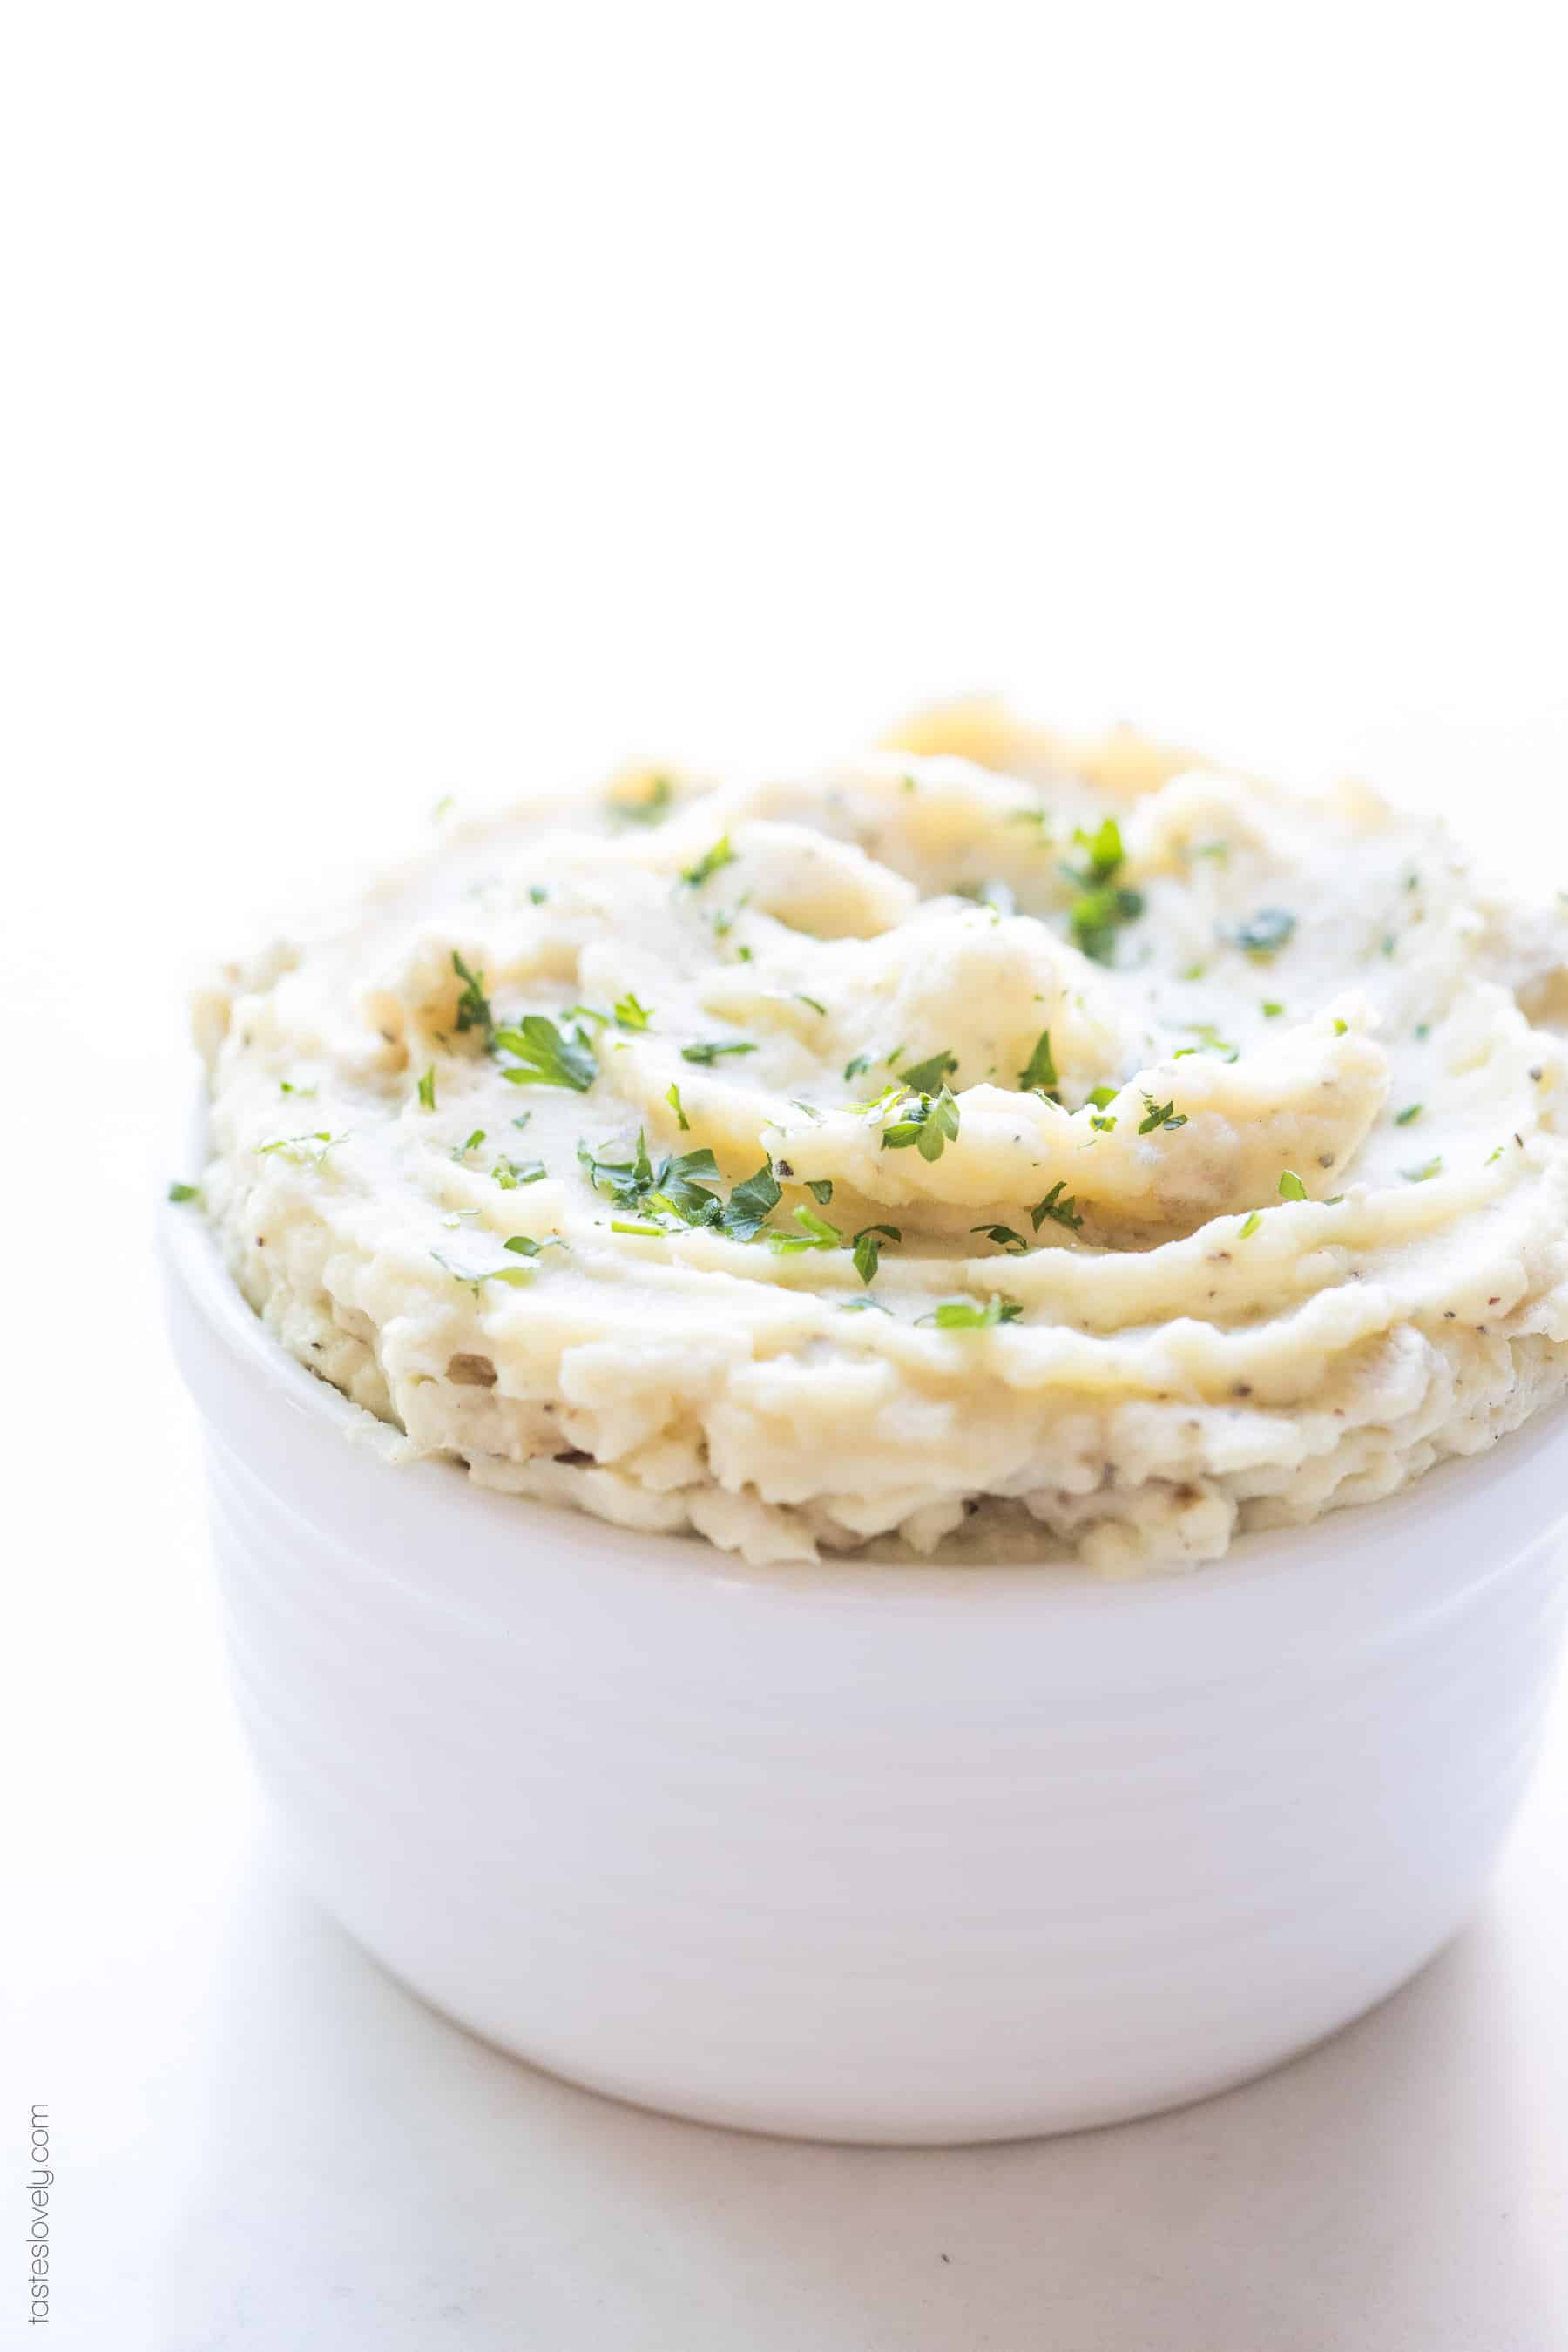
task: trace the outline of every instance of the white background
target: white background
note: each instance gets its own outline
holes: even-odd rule
[[[1568,880],[1563,83],[1554,10],[858,6],[79,6],[16,9],[0,47],[0,730],[4,782],[4,1331],[12,2021],[0,2149],[0,2341],[24,2330],[20,2120],[40,2095],[56,2115],[58,2340],[94,2352],[1556,2352],[1568,2336],[1568,1730],[1483,1923],[1391,2008],[1274,2081],[1182,2117],[1051,2147],[905,2156],[744,2142],[620,2111],[495,2059],[398,1994],[275,1874],[231,1727],[209,1615],[192,1433],[163,1360],[146,1242],[153,1197],[177,1167],[184,978],[363,844],[400,845],[444,793],[477,802],[635,751],[796,760],[863,737],[913,698],[991,684],[1067,719],[1119,714],[1311,781],[1344,765],[1452,813],[1514,866]]]

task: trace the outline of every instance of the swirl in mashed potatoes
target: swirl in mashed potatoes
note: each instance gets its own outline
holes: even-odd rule
[[[426,1453],[460,1458],[480,1483],[651,1530],[694,1530],[758,1563],[854,1549],[985,1558],[1073,1554],[1109,1573],[1218,1557],[1239,1530],[1292,1523],[1398,1488],[1444,1457],[1478,1452],[1562,1392],[1568,1370],[1568,1143],[1560,1126],[1568,921],[1489,887],[1445,831],[1352,788],[1308,801],[1122,735],[1073,747],[976,705],[920,720],[887,749],[803,782],[626,774],[592,804],[542,802],[446,829],[433,852],[204,994],[196,1023],[210,1070],[212,1157],[202,1192],[235,1279],[287,1349]]]

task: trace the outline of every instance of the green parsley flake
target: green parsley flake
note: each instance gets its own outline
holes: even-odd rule
[[[768,1246],[777,1254],[791,1254],[809,1250],[832,1250],[841,1247],[843,1237],[839,1229],[804,1206],[797,1206],[793,1213],[795,1221],[801,1229],[799,1235],[772,1231],[766,1237]]]
[[[483,974],[471,971],[458,951],[453,949],[450,961],[455,973],[465,983],[457,1002],[456,1028],[459,1034],[474,1028],[482,1031],[487,1045],[493,1036],[495,1025],[490,1003],[484,991]]]
[[[1289,943],[1297,927],[1297,919],[1293,913],[1278,908],[1263,908],[1231,935],[1233,944],[1249,956],[1261,960],[1269,959]]]
[[[691,868],[683,870],[680,877],[683,884],[694,889],[701,887],[722,868],[737,860],[737,854],[731,846],[727,835],[720,838]]]
[[[1019,1090],[1037,1092],[1054,1097],[1058,1087],[1058,1076],[1052,1054],[1049,1029],[1044,1029],[1039,1034],[1026,1066],[1019,1075]]]
[[[674,790],[669,777],[662,774],[654,777],[648,793],[640,799],[612,799],[609,803],[609,814],[624,823],[643,825],[653,825],[661,823],[669,813],[674,802]]]
[[[257,1157],[277,1154],[292,1162],[300,1163],[309,1162],[321,1169],[329,1151],[348,1139],[347,1132],[338,1136],[321,1130],[306,1134],[275,1139],[257,1148]]]
[[[538,1159],[519,1162],[502,1157],[496,1161],[491,1171],[492,1178],[501,1190],[510,1190],[540,1181],[546,1175],[545,1162]]]
[[[904,1116],[882,1130],[881,1149],[917,1148],[922,1159],[931,1163],[941,1158],[946,1142],[958,1137],[960,1123],[959,1106],[945,1085],[935,1097],[923,1094],[900,1105]]]
[[[1173,1130],[1188,1123],[1186,1115],[1174,1113],[1173,1102],[1168,1102],[1163,1106],[1157,1105],[1152,1097],[1146,1094],[1142,1097],[1147,1114],[1140,1124],[1138,1131],[1142,1137],[1163,1128]]]
[[[1408,1106],[1395,1115],[1394,1123],[1397,1126],[1404,1127],[1413,1124],[1420,1115],[1424,1106],[1418,1102]]]
[[[958,1066],[956,1057],[944,1049],[933,1055],[925,1061],[900,1071],[898,1075],[903,1086],[913,1092],[926,1094],[935,1093],[942,1085],[946,1077],[955,1072]]]
[[[514,1085],[547,1085],[586,1093],[598,1076],[598,1063],[580,1030],[570,1039],[544,1016],[531,1013],[516,1027],[499,1028],[495,1034],[496,1047],[516,1056],[515,1066],[504,1067],[502,1076]]]
[[[1299,1173],[1288,1169],[1281,1172],[1278,1187],[1279,1196],[1284,1200],[1295,1202],[1305,1202],[1308,1198],[1306,1187]]]
[[[689,1063],[702,1066],[711,1066],[719,1057],[748,1055],[759,1050],[755,1043],[745,1041],[724,1042],[719,1041],[703,1041],[681,1047],[681,1057]]]
[[[1106,965],[1113,962],[1118,928],[1142,914],[1144,903],[1142,894],[1113,881],[1124,860],[1124,848],[1115,817],[1107,817],[1093,835],[1081,828],[1075,829],[1074,843],[1086,853],[1082,866],[1063,866],[1062,872],[1079,892],[1069,908],[1069,926],[1075,945],[1088,959]]]
[[[945,1300],[931,1313],[919,1318],[920,1322],[947,1330],[993,1328],[999,1325],[1020,1320],[1024,1311],[1021,1302],[1006,1297],[993,1296],[982,1306],[968,1300]]]
[[[1081,1227],[1083,1220],[1077,1211],[1076,1196],[1063,1197],[1066,1182],[1059,1179],[1046,1195],[1030,1212],[1034,1231],[1037,1234],[1042,1223],[1048,1219],[1074,1232]]]
[[[854,1237],[853,1264],[863,1283],[868,1286],[878,1274],[882,1242],[883,1238],[901,1244],[902,1230],[887,1224],[878,1224],[862,1229]]]
[[[436,1072],[432,1064],[416,1082],[417,1099],[424,1109],[433,1111],[436,1108]]]
[[[202,1198],[200,1188],[177,1180],[170,1182],[167,1192],[167,1199],[174,1203],[200,1202]]]
[[[1432,1180],[1441,1173],[1443,1166],[1442,1157],[1439,1153],[1417,1167],[1401,1170],[1400,1173],[1405,1181],[1411,1183],[1418,1183]]]
[[[754,1175],[733,1187],[721,1216],[721,1230],[731,1238],[741,1241],[753,1240],[782,1197],[781,1189],[773,1174],[771,1162],[765,1160]]]
[[[1239,1229],[1237,1239],[1244,1240],[1248,1239],[1259,1229],[1262,1220],[1260,1211],[1255,1210],[1250,1212]]]
[[[852,1082],[854,1078],[865,1073],[871,1066],[871,1057],[868,1055],[862,1054],[855,1056],[846,1065],[843,1073],[843,1078],[846,1083]]]
[[[675,1112],[680,1131],[689,1131],[690,1123],[683,1109],[679,1084],[672,1083],[665,1097],[666,1102]]]
[[[651,1014],[650,1009],[642,1006],[635,993],[629,992],[616,1003],[613,1008],[613,1015],[616,1024],[624,1030],[640,1032],[648,1029]]]
[[[1013,1229],[1004,1224],[989,1224],[982,1223],[972,1227],[970,1232],[986,1234],[999,1249],[1019,1255],[1026,1253],[1028,1246],[1026,1240]]]
[[[1223,1037],[1215,1024],[1208,1023],[1192,1023],[1182,1024],[1199,1041],[1195,1047],[1180,1049],[1184,1052],[1203,1052],[1212,1054],[1233,1065],[1239,1059],[1240,1049],[1238,1045]]]

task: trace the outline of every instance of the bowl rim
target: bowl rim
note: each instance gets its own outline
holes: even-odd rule
[[[629,1564],[725,1588],[832,1594],[841,1601],[869,1601],[884,1612],[900,1599],[929,1602],[946,1591],[972,1599],[986,1588],[1005,1591],[1016,1601],[1026,1589],[1081,1608],[1153,1607],[1152,1595],[1181,1593],[1189,1611],[1200,1591],[1212,1605],[1227,1593],[1321,1567],[1325,1538],[1336,1552],[1430,1543],[1436,1516],[1485,1507],[1503,1485],[1519,1487],[1537,1457],[1568,1436],[1568,1398],[1547,1407],[1477,1454],[1441,1461],[1392,1496],[1341,1507],[1304,1525],[1243,1532],[1222,1558],[1133,1577],[1109,1577],[1062,1555],[972,1564],[939,1557],[892,1562],[830,1553],[816,1561],[753,1565],[699,1535],[631,1528],[573,1507],[482,1487],[455,1456],[410,1454],[403,1431],[380,1420],[294,1357],[251,1307],[225,1262],[202,1203],[159,1202],[156,1239],[165,1271],[230,1358],[282,1407],[345,1442],[345,1452],[383,1474],[391,1467],[434,1507],[468,1509],[475,1525],[516,1538],[518,1511],[544,1515],[552,1540],[573,1553],[593,1552],[605,1564]],[[1567,1479],[1557,1517],[1568,1517]]]

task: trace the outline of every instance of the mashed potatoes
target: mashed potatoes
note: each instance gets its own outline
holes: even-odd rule
[[[236,1280],[288,1349],[426,1452],[459,1457],[481,1483],[651,1530],[694,1530],[760,1563],[860,1547],[991,1557],[1071,1552],[1110,1573],[1219,1556],[1238,1529],[1292,1523],[1398,1487],[1446,1455],[1477,1452],[1561,1392],[1568,1369],[1568,1146],[1561,1124],[1568,920],[1490,890],[1446,833],[1354,789],[1310,803],[1126,737],[1069,747],[979,708],[941,713],[825,776],[731,786],[650,773],[621,777],[595,805],[541,803],[446,831],[433,853],[205,993],[196,1022],[210,1071],[212,1159],[202,1192]]]

